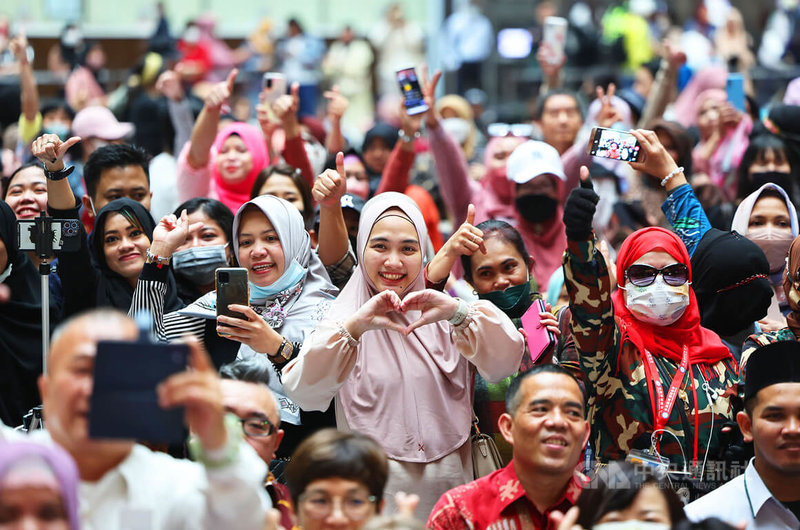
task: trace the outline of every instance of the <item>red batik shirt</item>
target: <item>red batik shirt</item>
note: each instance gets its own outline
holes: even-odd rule
[[[533,503],[526,497],[525,492],[515,472],[512,461],[509,465],[482,478],[450,490],[441,497],[435,506],[427,522],[427,528],[438,530],[477,530],[481,529],[494,530],[543,530],[556,528],[550,523],[548,515],[552,511],[565,512],[574,505],[587,479],[576,470],[568,483],[563,497],[543,513],[539,512]]]

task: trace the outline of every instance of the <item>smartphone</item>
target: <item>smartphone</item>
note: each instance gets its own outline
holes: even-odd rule
[[[542,42],[546,44],[546,58],[547,62],[554,65],[560,64],[564,61],[565,49],[565,45],[568,23],[565,18],[553,16],[545,17],[543,28],[543,33]]]
[[[738,110],[741,112],[745,112],[745,102],[744,79],[741,73],[730,73],[727,78],[726,85],[727,100]]]
[[[59,250],[75,252],[80,248],[81,238],[80,220],[74,219],[55,219],[45,216],[27,220],[17,220],[17,243],[20,250],[38,251],[44,249],[46,254],[50,255],[52,251]]]
[[[262,91],[266,91],[265,98],[267,102],[271,103],[278,99],[281,95],[285,95],[287,92],[287,86],[285,74],[274,72],[265,72],[262,77]]]
[[[424,97],[414,68],[410,67],[396,71],[396,77],[404,98],[404,104],[408,115],[416,115],[427,111],[428,107],[424,100]]]
[[[634,136],[627,132],[598,127],[594,127],[591,133],[589,143],[587,146],[587,153],[593,156],[628,162],[636,162],[644,160],[638,142]]]
[[[156,386],[172,375],[186,370],[190,348],[185,344],[154,344],[137,342],[102,341],[98,343],[94,366],[93,387],[89,408],[89,437],[96,439],[119,439],[143,441],[157,443],[181,443],[185,441],[184,408],[164,409],[159,407]]]
[[[244,314],[234,311],[229,310],[228,307],[231,304],[249,305],[249,289],[247,273],[247,269],[243,268],[220,268],[215,271],[216,295],[216,310],[217,316],[223,315],[235,318],[246,319]]]
[[[522,327],[527,336],[527,342],[531,357],[534,363],[538,361],[543,354],[554,347],[556,343],[556,337],[547,327],[541,324],[541,318],[539,313],[546,311],[546,306],[544,301],[537,298],[521,318]]]

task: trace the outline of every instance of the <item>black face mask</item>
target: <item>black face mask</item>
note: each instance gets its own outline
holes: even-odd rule
[[[529,195],[518,196],[515,200],[516,211],[527,221],[533,223],[540,223],[548,220],[554,217],[558,206],[558,201],[550,196],[538,194],[527,194]]]
[[[792,190],[792,175],[787,173],[772,171],[767,172],[758,172],[751,175],[753,190],[757,190],[766,183],[773,183],[783,188],[786,192],[791,194]]]

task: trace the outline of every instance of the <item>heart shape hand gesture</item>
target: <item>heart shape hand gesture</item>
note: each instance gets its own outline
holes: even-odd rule
[[[458,301],[450,296],[438,291],[428,289],[410,293],[402,301],[395,292],[387,290],[375,295],[343,324],[356,341],[366,330],[387,329],[407,335],[424,325],[452,318],[458,308]],[[387,314],[391,312],[405,313],[412,310],[422,312],[418,319],[405,327],[391,319]]]

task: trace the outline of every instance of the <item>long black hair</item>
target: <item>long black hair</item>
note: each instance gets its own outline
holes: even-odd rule
[[[180,216],[182,211],[186,210],[188,215],[197,211],[201,211],[218,225],[225,235],[227,242],[232,242],[232,230],[234,215],[230,209],[223,203],[215,199],[204,197],[196,197],[186,201],[177,207],[173,213],[177,216]]]

